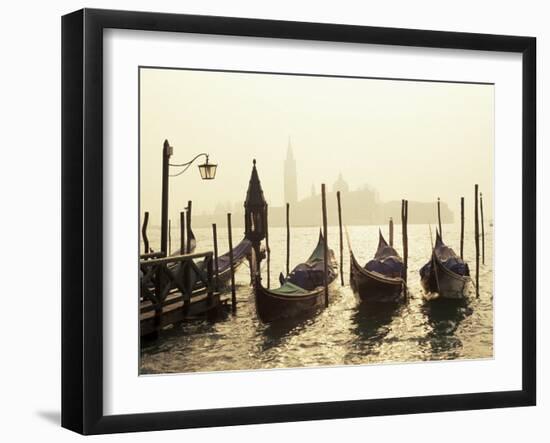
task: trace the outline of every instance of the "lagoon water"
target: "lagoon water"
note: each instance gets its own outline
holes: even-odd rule
[[[142,342],[140,373],[147,374],[304,367],[340,365],[352,365],[440,360],[489,358],[493,357],[493,273],[492,266],[493,246],[492,228],[486,226],[485,241],[485,265],[480,265],[480,295],[477,299],[473,293],[464,303],[452,304],[428,302],[423,299],[418,270],[430,257],[431,247],[429,226],[425,225],[409,225],[409,259],[408,282],[410,298],[408,303],[396,308],[375,308],[363,305],[357,301],[349,285],[349,253],[344,235],[344,271],[345,287],[336,287],[337,295],[330,306],[312,318],[269,325],[261,324],[256,315],[247,262],[236,273],[238,307],[235,316],[230,313],[215,322],[203,320],[177,325],[163,332],[159,340]],[[372,257],[378,242],[378,226],[349,226],[348,230],[354,253],[362,265]],[[319,227],[293,227],[291,231],[291,268],[308,257],[317,243]],[[271,286],[277,286],[279,272],[284,271],[286,255],[286,229],[270,227],[271,269]],[[473,230],[467,228],[465,234],[464,256],[470,266],[471,274],[475,276],[475,251]],[[459,225],[443,225],[443,240],[458,253],[460,229]],[[197,251],[212,250],[211,229],[194,229],[197,240]],[[338,226],[329,226],[329,245],[338,256]],[[219,226],[218,239],[220,254],[227,250],[227,231]],[[401,253],[401,225],[395,224],[395,248]],[[233,228],[233,244],[240,240],[240,228]],[[262,263],[263,283],[267,283],[265,259]],[[387,225],[382,231],[388,240]],[[153,245],[158,233],[152,232]]]

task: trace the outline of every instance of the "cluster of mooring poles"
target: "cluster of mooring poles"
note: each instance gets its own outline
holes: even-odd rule
[[[479,185],[475,183],[474,190],[474,235],[475,257],[475,285],[476,297],[479,297],[479,285],[480,263],[480,257],[481,259],[481,264],[485,266],[485,234],[484,223],[483,200],[483,195],[479,191]],[[464,240],[465,218],[465,198],[461,196],[460,201],[460,258],[464,260]],[[437,209],[439,233],[443,240],[441,216],[440,198],[438,196],[437,201]],[[481,239],[481,256],[480,253],[480,237]]]

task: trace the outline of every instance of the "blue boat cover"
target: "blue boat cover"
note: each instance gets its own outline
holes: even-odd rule
[[[470,271],[467,263],[456,254],[453,249],[447,246],[443,243],[439,232],[436,232],[436,243],[433,252],[444,267],[454,273],[463,276],[470,276]],[[432,261],[431,260],[423,266],[420,270],[421,277],[427,276],[431,273]]]
[[[292,271],[286,280],[286,281],[306,290],[309,291],[313,290],[318,287],[324,285],[324,243],[322,234],[320,234],[318,243],[315,249],[307,261],[296,266]],[[331,265],[334,258],[334,252],[329,249],[329,253],[328,280],[330,281],[334,279],[336,275],[336,271]]]
[[[240,262],[246,256],[250,253],[252,246],[251,241],[245,238],[233,248],[233,262],[236,263]],[[230,268],[230,256],[229,252],[228,252],[218,257],[218,270],[220,273],[224,272]]]
[[[402,278],[402,275],[404,266],[401,258],[395,249],[387,244],[381,232],[379,232],[379,243],[377,251],[373,259],[371,260],[365,265],[365,269],[369,271],[378,273],[391,278]]]

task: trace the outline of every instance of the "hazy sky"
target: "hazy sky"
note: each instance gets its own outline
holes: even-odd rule
[[[184,163],[200,152],[209,152],[211,161],[219,164],[215,181],[202,181],[195,165],[184,174],[170,179],[170,217],[175,218],[188,199],[193,200],[195,213],[211,212],[218,203],[244,201],[253,158],[257,158],[257,165],[265,195],[271,206],[283,205],[283,164],[290,136],[297,164],[299,198],[310,196],[312,183],[319,192],[322,181],[330,188],[341,172],[352,190],[367,184],[377,189],[382,200],[403,199],[434,202],[438,195],[458,214],[460,195],[472,202],[474,182],[483,190],[487,217],[492,215],[494,126],[494,86],[368,79],[357,79],[154,69],[146,68],[140,72],[141,138],[141,209],[150,211],[155,225],[159,222],[161,183],[161,159],[163,140],[167,139],[174,148],[173,163]]]

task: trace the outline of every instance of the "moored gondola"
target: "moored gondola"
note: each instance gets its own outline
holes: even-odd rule
[[[431,258],[420,270],[421,284],[426,294],[425,298],[429,300],[440,298],[459,299],[468,296],[471,281],[469,268],[467,263],[463,260],[449,247],[443,243],[439,231],[436,231],[436,242],[433,248]]]
[[[218,270],[216,284],[216,288],[219,292],[225,290],[231,278],[231,265],[229,252],[226,253],[218,257]],[[249,259],[252,247],[251,241],[245,238],[233,248],[233,271],[236,272],[246,259]],[[204,281],[201,280],[197,281],[196,273],[190,273],[189,278],[194,280],[188,283],[193,285],[193,290],[197,290],[205,287]],[[198,269],[202,272],[207,272],[205,262],[202,261],[197,264]],[[215,262],[213,271],[215,272],[216,268],[216,264]]]
[[[250,257],[252,246],[251,241],[245,238],[233,248],[233,268],[234,272],[239,268],[244,261]],[[217,279],[218,289],[222,289],[229,281],[231,277],[231,271],[230,254],[228,252],[218,257],[218,281]]]
[[[259,318],[262,322],[267,323],[280,319],[311,315],[326,306],[324,283],[324,240],[321,233],[317,245],[307,261],[296,266],[286,278],[281,275],[280,280],[281,286],[276,289],[270,289],[263,287],[258,272],[254,280],[254,290],[256,309]],[[338,275],[337,266],[333,250],[329,249],[328,253],[329,259],[327,280],[329,287],[329,300],[333,291],[330,290],[335,283]]]
[[[363,267],[357,262],[348,239],[348,244],[350,252],[350,284],[355,294],[360,301],[367,302],[396,303],[405,300],[406,285],[403,278],[404,266],[401,258],[395,249],[387,244],[381,232],[379,232],[379,242],[378,247],[373,259],[371,260]]]

